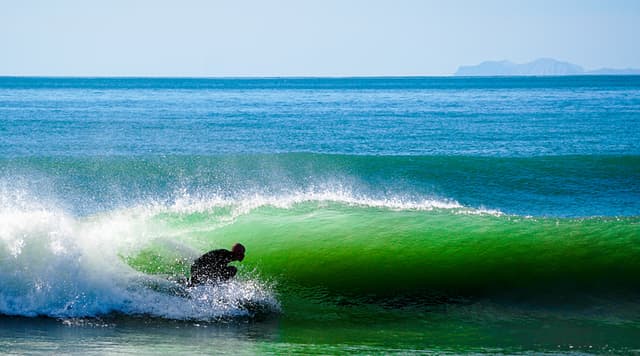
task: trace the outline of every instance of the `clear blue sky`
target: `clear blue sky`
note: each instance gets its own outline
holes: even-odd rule
[[[506,59],[523,63],[541,57],[550,57],[575,63],[590,69],[601,67],[640,67],[640,1],[632,0],[545,0],[439,1],[417,0],[361,1],[357,0],[279,1],[114,0],[110,1],[70,0],[0,0],[0,75],[137,76],[327,76],[392,75],[448,75],[460,65],[476,64],[482,61]]]

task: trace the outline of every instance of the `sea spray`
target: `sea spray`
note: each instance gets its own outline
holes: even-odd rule
[[[401,203],[431,201],[435,204],[451,204],[473,208],[485,208],[511,214],[529,216],[583,217],[594,216],[637,216],[640,209],[640,156],[597,156],[487,157],[463,156],[384,156],[299,153],[278,154],[180,155],[156,157],[56,157],[0,158],[0,186],[10,187],[9,191],[37,192],[38,201],[50,201],[75,215],[88,215],[131,206],[157,204],[164,206],[185,202],[185,207],[192,207],[197,200],[209,204],[217,199],[221,203],[246,197],[244,204],[259,202],[253,195],[283,202],[285,197],[322,200],[333,196],[342,201],[349,199]]]
[[[136,247],[154,239],[158,225],[149,223],[148,217],[139,208],[125,213],[118,211],[103,215],[83,218],[74,217],[57,208],[34,203],[26,204],[24,200],[18,204],[9,204],[5,201],[0,210],[0,314],[31,316],[43,315],[62,318],[99,316],[114,313],[145,315],[175,319],[211,320],[228,317],[250,316],[257,310],[276,312],[280,308],[268,285],[257,280],[243,279],[217,286],[187,288],[162,276],[149,276],[133,269],[121,256],[134,253]]]

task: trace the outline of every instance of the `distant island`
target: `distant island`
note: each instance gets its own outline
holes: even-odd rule
[[[578,65],[549,58],[542,58],[531,62],[522,64],[514,63],[506,60],[500,61],[486,61],[477,65],[469,66],[460,66],[453,76],[552,76],[575,75],[640,75],[640,69],[634,69],[630,68],[624,69],[619,69],[605,68],[588,71]]]

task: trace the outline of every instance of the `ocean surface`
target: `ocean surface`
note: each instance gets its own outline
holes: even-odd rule
[[[504,353],[640,353],[640,76],[580,76],[576,77],[450,78],[233,78],[224,79],[58,78],[0,77],[0,353],[131,354],[169,353],[284,354]],[[237,278],[227,284],[184,287],[191,262],[207,250],[229,247],[239,241],[248,249]]]

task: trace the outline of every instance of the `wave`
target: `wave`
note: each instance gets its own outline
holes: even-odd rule
[[[639,291],[637,277],[640,270],[640,251],[636,247],[640,233],[639,217],[546,218],[510,215],[497,211],[467,208],[453,203],[389,204],[350,199],[316,199],[312,197],[292,202],[288,199],[274,203],[267,200],[246,209],[240,204],[231,208],[215,204],[204,209],[172,210],[157,216],[176,235],[172,238],[209,249],[242,241],[248,248],[247,265],[277,279],[282,283],[340,293],[386,296],[430,294],[456,296],[496,296],[512,294],[567,295],[634,293]],[[162,256],[161,246],[153,246],[149,254],[133,260],[138,267],[152,272],[149,256]]]
[[[169,204],[154,201],[86,216],[75,216],[58,207],[39,203],[24,196],[20,199],[3,199],[0,213],[0,314],[32,316],[79,317],[118,313],[177,319],[209,320],[218,318],[251,316],[257,311],[278,312],[281,298],[287,298],[298,290],[312,290],[319,295],[372,296],[378,298],[435,295],[455,297],[479,297],[511,295],[551,295],[572,296],[620,294],[633,296],[638,294],[640,217],[546,218],[511,215],[498,211],[469,208],[454,201],[424,200],[379,200],[342,191],[314,191],[281,196],[251,195],[234,198],[213,195],[206,199],[185,195]],[[200,254],[210,249],[228,247],[238,240],[247,246],[247,258],[240,265],[240,278],[230,284],[216,287],[186,289],[175,281],[187,277],[190,263]]]
[[[306,290],[316,296],[348,295],[352,298],[481,297],[524,296],[562,298],[611,295],[630,297],[638,296],[640,218],[638,204],[640,193],[640,156],[571,156],[518,158],[399,156],[349,156],[294,153],[274,155],[143,157],[66,157],[1,159],[0,196],[0,314],[32,316],[79,317],[118,313],[176,319],[208,320],[231,317],[250,317],[258,312],[279,312],[281,303]],[[209,249],[229,248],[236,241],[247,246],[247,257],[239,266],[241,278],[230,284],[209,289],[186,289],[178,282],[188,276],[190,262]]]

